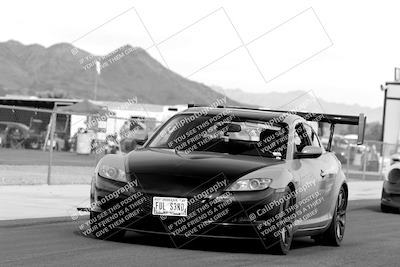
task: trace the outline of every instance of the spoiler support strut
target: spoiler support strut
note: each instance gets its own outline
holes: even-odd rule
[[[331,151],[331,149],[333,138],[334,133],[335,125],[333,122],[330,126],[330,134],[329,139],[326,150],[329,151]]]

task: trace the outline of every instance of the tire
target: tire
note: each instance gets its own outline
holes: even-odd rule
[[[284,222],[280,227],[279,232],[279,236],[273,238],[273,245],[271,248],[271,253],[279,255],[286,255],[289,253],[290,249],[293,239],[294,232],[293,225],[293,221],[290,217],[295,211],[290,210],[290,212],[285,212],[283,217],[280,219]],[[295,203],[295,199],[292,195],[292,191],[288,186],[284,192],[285,199],[284,203],[280,207],[280,212],[289,210]]]
[[[32,142],[31,142],[29,146],[30,146],[31,149],[39,149],[40,147],[39,142],[34,141]]]
[[[14,149],[18,149],[19,145],[18,146],[18,141],[17,141],[13,139],[12,139],[10,143],[10,148]]]
[[[385,213],[394,213],[399,212],[399,209],[385,205],[381,203],[381,211]]]
[[[90,228],[93,229],[92,234],[95,239],[104,240],[110,240],[117,241],[123,238],[126,232],[126,230],[120,229],[118,228],[110,230],[106,233],[102,234],[102,230],[105,228],[102,228],[98,222],[92,222],[93,218],[95,218],[97,214],[98,213],[90,212]],[[105,218],[101,219],[105,221]]]
[[[322,235],[311,237],[316,241],[325,245],[334,246],[340,246],[343,239],[345,230],[346,222],[346,211],[348,200],[347,192],[343,186],[340,189],[337,200],[333,217],[329,227]]]

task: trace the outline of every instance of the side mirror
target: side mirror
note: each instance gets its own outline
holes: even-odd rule
[[[302,150],[301,152],[297,152],[295,153],[295,157],[296,159],[307,158],[316,158],[322,155],[323,151],[321,147],[315,146],[305,146]]]

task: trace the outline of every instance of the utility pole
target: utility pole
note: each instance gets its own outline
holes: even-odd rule
[[[57,103],[54,103],[54,106],[53,111],[51,115],[50,122],[50,137],[49,156],[48,172],[47,179],[47,184],[50,185],[51,183],[51,172],[53,157],[53,150],[54,134],[56,125],[57,113]],[[45,146],[47,145],[46,143]]]
[[[98,99],[97,98],[97,82],[98,84],[97,72],[95,73],[95,77],[94,92],[94,100]]]
[[[98,81],[98,77],[101,73],[101,66],[100,62],[96,60],[95,66],[96,68],[95,75],[94,92],[94,100],[97,100]]]

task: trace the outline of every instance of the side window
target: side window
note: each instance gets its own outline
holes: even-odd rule
[[[307,132],[302,123],[296,124],[294,136],[294,141],[296,149],[297,152],[301,152],[304,147],[306,146],[310,146],[311,144],[309,136]]]
[[[312,127],[306,124],[304,124],[304,126],[309,137],[310,137],[311,145],[314,146],[321,147],[320,142],[317,135]]]

